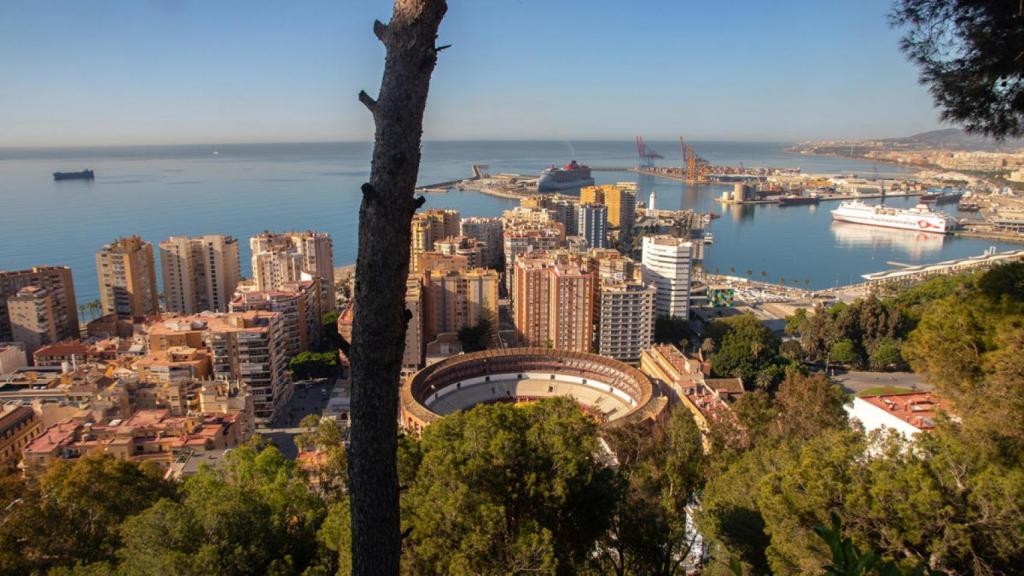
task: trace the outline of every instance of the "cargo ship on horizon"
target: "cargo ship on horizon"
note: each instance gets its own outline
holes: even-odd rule
[[[561,168],[552,165],[540,174],[537,186],[538,192],[553,192],[579,188],[594,185],[595,181],[591,176],[590,167],[573,160]]]
[[[94,180],[94,173],[92,169],[87,169],[77,172],[54,172],[53,177],[55,181],[68,180]]]
[[[933,211],[925,204],[919,204],[913,208],[905,209],[892,208],[882,205],[869,205],[857,200],[842,202],[838,208],[832,211],[834,221],[844,222],[941,234],[945,234],[953,230],[956,226],[956,221],[944,213]]]

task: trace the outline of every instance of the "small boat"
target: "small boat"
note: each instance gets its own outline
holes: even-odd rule
[[[961,200],[958,206],[958,210],[964,212],[976,212],[980,211],[980,206],[975,202],[967,200]]]
[[[54,172],[53,177],[55,181],[68,180],[94,180],[94,172],[90,169],[77,172]]]
[[[708,232],[704,234],[703,238],[704,244],[712,244],[713,242],[713,236],[711,232]]]

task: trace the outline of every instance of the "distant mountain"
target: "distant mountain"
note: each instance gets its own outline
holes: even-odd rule
[[[908,137],[884,139],[879,141],[895,147],[912,149],[935,148],[943,148],[955,150],[999,151],[1012,150],[1024,147],[1024,139],[1008,139],[1003,142],[998,142],[993,139],[981,136],[969,134],[958,128],[949,128],[920,133]]]

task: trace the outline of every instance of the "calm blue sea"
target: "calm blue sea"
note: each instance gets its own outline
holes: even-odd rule
[[[334,239],[336,266],[355,262],[359,188],[368,176],[371,147],[368,142],[25,150],[0,149],[0,269],[18,269],[35,265],[71,265],[79,302],[97,298],[94,252],[119,235],[138,234],[155,244],[171,235],[229,234],[241,239],[243,274],[249,270],[248,237],[263,230],[310,229],[328,231]],[[642,201],[656,188],[659,208],[693,208],[723,212],[712,228],[715,241],[706,253],[709,270],[766,273],[769,279],[808,280],[813,289],[856,282],[861,274],[886,269],[888,260],[915,264],[979,254],[994,243],[831,223],[829,202],[816,207],[747,206],[722,209],[714,201],[723,187],[695,186],[623,172],[595,172],[598,182],[638,181]],[[550,164],[576,159],[594,166],[634,166],[636,149],[630,141],[425,142],[419,182],[425,184],[468,176],[473,163],[489,163],[491,172],[538,173]],[[714,163],[801,168],[806,172],[899,174],[899,167],[827,157],[814,157],[785,153],[786,143],[694,142],[697,151]],[[470,192],[427,195],[427,207],[457,208],[465,215],[495,216],[517,203]],[[51,172],[94,168],[95,182],[53,181]],[[672,164],[678,164],[678,142],[651,142]],[[893,205],[907,205],[913,201],[896,200]]]

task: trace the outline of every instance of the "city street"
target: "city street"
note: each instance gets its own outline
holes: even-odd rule
[[[294,436],[304,431],[298,426],[301,419],[310,414],[321,414],[326,406],[332,388],[334,384],[334,380],[311,380],[295,382],[294,387],[294,392],[291,399],[270,427],[257,428],[257,432],[274,442],[286,457],[293,459],[297,456],[298,450],[294,442]]]

